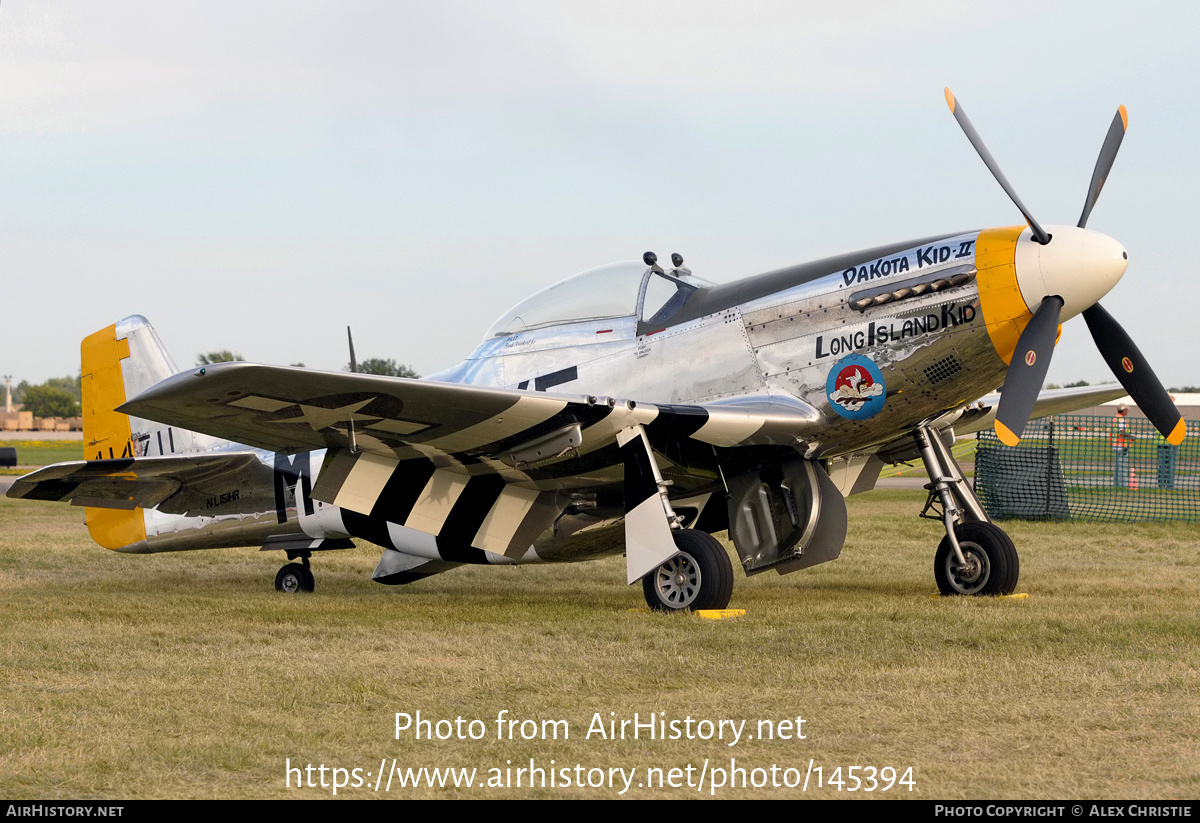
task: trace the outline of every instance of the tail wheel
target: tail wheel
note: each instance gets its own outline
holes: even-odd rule
[[[651,609],[665,611],[720,609],[727,607],[732,595],[733,581],[733,567],[724,546],[708,533],[691,529],[673,531],[675,543],[680,553],[644,577],[643,588],[646,600]]]
[[[990,522],[976,521],[956,525],[955,534],[967,563],[963,564],[958,561],[948,536],[943,538],[935,556],[934,572],[940,592],[944,595],[1009,595],[1015,590],[1019,575],[1019,559],[1013,542],[1005,532]]]
[[[275,581],[275,587],[277,591],[288,593],[313,592],[315,587],[315,580],[311,571],[303,565],[296,563],[290,563],[281,568],[277,574]]]

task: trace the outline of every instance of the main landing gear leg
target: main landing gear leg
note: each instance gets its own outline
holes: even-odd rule
[[[627,583],[642,579],[644,596],[651,609],[665,611],[723,609],[729,604],[733,583],[732,563],[722,544],[706,532],[682,528],[682,518],[675,514],[668,496],[669,481],[663,479],[647,437],[641,425],[628,427],[617,435],[624,462],[624,480]]]
[[[287,552],[289,560],[301,559],[303,564],[292,562],[282,567],[277,574],[275,581],[275,587],[277,591],[289,593],[313,592],[315,587],[315,579],[310,567],[311,552],[294,552]]]
[[[912,433],[930,480],[926,487],[930,495],[920,516],[943,521],[946,533],[935,555],[934,575],[942,595],[1006,595],[1015,591],[1019,574],[1019,559],[1014,545],[1006,533],[990,521],[982,505],[963,475],[948,448],[938,433],[921,426]]]

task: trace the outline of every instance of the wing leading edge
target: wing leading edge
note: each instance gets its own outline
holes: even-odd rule
[[[1045,390],[1038,395],[1029,418],[1034,419],[1066,413],[1101,404],[1126,396],[1127,392],[1118,383],[1105,385]],[[960,423],[955,423],[955,429],[959,436],[992,427],[1000,395],[996,393],[981,398],[975,406],[968,408]]]

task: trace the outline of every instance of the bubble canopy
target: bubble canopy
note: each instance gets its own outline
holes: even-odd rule
[[[523,300],[498,319],[488,330],[485,339],[490,339],[548,325],[595,319],[631,316],[636,314],[640,288],[648,267],[641,261],[626,261],[596,267],[565,279]]]

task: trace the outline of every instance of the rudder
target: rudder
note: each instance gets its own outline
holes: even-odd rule
[[[175,364],[148,320],[135,314],[90,335],[81,343],[81,367],[84,457],[88,460],[130,460],[141,457],[202,452],[226,442],[217,439],[115,412],[122,403],[177,372]],[[146,539],[144,514],[142,508],[124,509],[85,507],[85,520],[92,538],[105,548],[118,549]]]
[[[162,380],[177,373],[178,369],[148,320],[138,314],[126,318],[85,338],[81,345],[81,365],[83,408],[83,430],[86,459],[116,459],[204,452],[227,442],[219,439],[123,414],[114,409]]]

